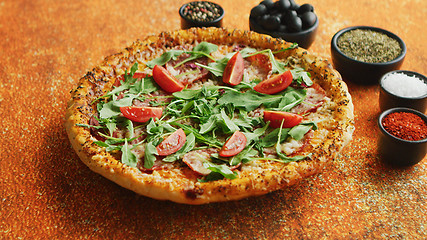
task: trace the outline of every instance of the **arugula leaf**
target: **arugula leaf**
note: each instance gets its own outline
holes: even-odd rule
[[[215,61],[209,54],[218,50],[218,46],[214,44],[207,42],[201,42],[201,43],[194,47],[192,51],[188,51],[185,53],[190,53],[190,57],[189,57],[176,65],[173,67],[177,67],[188,62],[196,59],[202,57],[207,57]]]
[[[312,86],[313,84],[313,83],[310,77],[311,77],[310,73],[305,71],[303,68],[295,68],[291,70],[292,75],[294,80],[295,81],[300,85],[304,83],[307,87]]]
[[[251,132],[244,132],[245,137],[246,136],[248,144],[249,143],[254,143],[259,142],[259,137],[263,136],[268,127],[268,124],[266,124],[261,128],[257,128]]]
[[[150,68],[154,68],[155,64],[156,65],[162,66],[171,60],[176,60],[178,56],[185,52],[181,50],[170,50],[166,52],[165,52],[159,57],[152,60],[146,63],[146,65]]]
[[[209,146],[212,146],[217,148],[221,148],[223,144],[223,143],[218,140],[215,138],[208,136],[200,134],[198,130],[188,125],[177,123],[173,123],[173,125],[176,125],[182,128],[185,132],[187,134],[193,133],[196,139],[199,142],[206,144]]]
[[[238,154],[232,157],[230,161],[230,165],[233,166],[235,166],[242,162],[248,162],[250,161],[252,157],[256,156],[258,153],[259,152],[251,147],[253,146],[248,146],[250,147],[247,147],[242,151]]]
[[[199,132],[200,134],[204,134],[211,131],[216,128],[218,119],[217,119],[216,115],[212,115],[214,116],[209,117],[207,121],[204,123],[200,125],[200,129]]]
[[[131,150],[130,145],[129,147],[128,143],[126,139],[125,142],[121,149],[122,154],[121,158],[121,162],[131,167],[136,167],[137,163],[137,159],[135,155]]]
[[[287,88],[290,88],[284,91],[283,96],[278,105],[279,106],[275,106],[276,103],[274,101],[271,105],[270,102],[264,105],[268,108],[272,108],[269,110],[284,111],[288,111],[299,104],[305,100],[306,96],[306,89],[296,89],[289,87]]]
[[[211,172],[211,173],[207,175],[203,178],[201,179],[197,179],[199,183],[200,182],[202,183],[207,182],[220,180],[225,178],[224,177],[222,174],[215,172]]]
[[[224,133],[229,134],[229,133],[233,133],[236,131],[240,130],[238,126],[230,119],[225,112],[224,108],[222,108],[221,111],[220,115],[221,119],[220,124],[221,122],[222,128]]]
[[[127,119],[124,122],[130,134],[129,138],[133,138],[134,136],[134,129],[133,122],[131,120]]]
[[[155,159],[156,161],[157,150],[153,143],[154,142],[150,142],[146,144],[144,156],[144,168],[149,169],[151,169],[154,165]]]
[[[212,171],[212,172],[221,174],[224,177],[228,179],[233,179],[237,178],[237,174],[232,171],[231,170],[228,166],[224,165],[225,164],[220,165],[207,161],[206,160],[203,164],[204,167]]]
[[[121,112],[120,113],[120,108],[114,105],[114,101],[112,101],[102,104],[102,108],[99,110],[99,114],[101,119],[110,118],[116,116],[118,116]]]
[[[313,122],[310,122],[306,123],[302,123],[294,127],[289,131],[289,135],[296,140],[301,140],[308,131],[313,128],[313,130],[316,130],[317,128],[317,124]]]
[[[116,129],[117,125],[115,122],[109,122],[105,124],[109,132],[109,135],[112,136],[115,129]]]
[[[275,129],[264,137],[260,142],[260,145],[263,147],[271,147],[275,145],[278,141],[279,137],[281,139],[279,143],[283,143],[289,135],[288,134],[290,129],[288,128],[281,129],[277,128]],[[280,136],[279,134],[280,132]]]
[[[268,106],[274,104],[278,104],[280,100],[284,97],[281,95],[275,95],[261,94],[253,90],[249,90],[243,93],[241,92],[227,91],[218,99],[218,103],[220,104],[233,103],[236,108],[242,108],[248,112],[254,110],[262,104]]]

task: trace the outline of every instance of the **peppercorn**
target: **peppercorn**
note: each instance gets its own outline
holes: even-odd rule
[[[198,1],[194,2],[191,2],[186,5],[183,11],[183,16],[190,20],[202,22],[208,22],[213,21],[217,19],[221,16],[222,13],[220,9],[219,5],[218,5],[214,3],[203,1]]]

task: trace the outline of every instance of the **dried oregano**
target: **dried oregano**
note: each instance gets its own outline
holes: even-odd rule
[[[362,62],[377,63],[387,62],[392,60],[398,57],[402,51],[402,49],[398,41],[390,37],[383,33],[375,31],[363,29],[356,29],[345,33],[337,39],[337,44],[340,50],[347,56]]]

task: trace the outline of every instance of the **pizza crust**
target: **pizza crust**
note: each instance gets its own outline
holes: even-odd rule
[[[76,126],[76,124],[87,124],[96,110],[90,105],[96,98],[105,94],[111,89],[115,79],[115,75],[131,67],[133,63],[139,59],[150,60],[156,56],[146,56],[146,50],[164,49],[183,44],[206,41],[218,44],[244,44],[254,48],[269,48],[274,51],[291,46],[291,44],[278,39],[248,31],[220,29],[216,28],[194,28],[162,33],[157,36],[150,36],[143,40],[138,40],[122,52],[108,57],[98,66],[81,78],[76,88],[72,90],[66,113],[66,121],[65,125],[71,144],[80,158],[92,171],[96,172],[118,184],[139,194],[156,199],[188,204],[202,204],[240,199],[264,194],[287,187],[306,177],[320,172],[326,164],[331,162],[342,149],[351,140],[354,127],[353,104],[346,85],[342,80],[340,74],[332,68],[328,61],[320,59],[301,48],[297,48],[278,54],[278,58],[285,58],[292,56],[300,60],[300,64],[309,72],[316,83],[320,84],[330,98],[334,106],[332,126],[328,126],[327,136],[320,136],[324,139],[304,149],[312,153],[311,159],[285,164],[277,162],[256,161],[238,171],[238,178],[232,180],[226,179],[203,183],[187,178],[179,171],[160,169],[148,174],[123,164],[95,143],[96,139],[91,135],[88,128]],[[139,68],[144,69],[145,65],[140,62]]]

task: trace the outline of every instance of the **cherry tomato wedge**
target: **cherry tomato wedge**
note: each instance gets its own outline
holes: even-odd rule
[[[247,138],[246,137],[242,132],[238,131],[237,131],[233,133],[233,134],[225,143],[219,152],[220,157],[230,157],[236,155],[242,151],[245,147],[247,142]]]
[[[186,140],[186,136],[183,130],[180,128],[170,135],[165,139],[156,147],[158,155],[163,156],[167,156],[178,151],[184,145]]]
[[[184,89],[184,85],[180,82],[168,71],[164,67],[157,65],[155,65],[153,69],[153,77],[155,81],[161,88],[167,92],[171,93],[180,91]]]
[[[236,52],[230,59],[227,64],[223,74],[223,82],[230,85],[234,86],[239,84],[242,80],[244,71],[244,61],[242,56],[240,52]]]
[[[144,107],[129,106],[125,107],[120,107],[120,110],[123,115],[127,118],[133,121],[138,122],[146,122],[152,118],[159,118],[162,116],[162,112],[163,112],[162,108],[156,107]]]
[[[284,72],[284,73],[274,76],[259,83],[254,87],[254,90],[260,93],[269,94],[274,94],[284,90],[285,89],[291,84],[293,79],[292,75],[293,74],[289,71]]]
[[[293,127],[297,125],[302,121],[303,117],[300,115],[288,112],[278,111],[266,111],[268,110],[264,111],[264,121],[266,122],[270,121],[270,126],[274,128],[279,128],[283,122],[282,128],[289,128]]]

